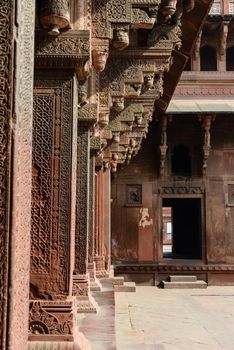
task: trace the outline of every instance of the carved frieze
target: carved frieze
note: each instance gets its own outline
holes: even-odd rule
[[[204,192],[204,188],[199,186],[163,186],[158,189],[158,193],[163,194],[170,194],[168,195],[175,194],[179,195],[188,194],[203,194]]]
[[[97,104],[94,104],[88,103],[83,106],[81,106],[78,110],[78,119],[79,123],[80,123],[91,126],[93,124],[97,121]]]
[[[35,43],[35,63],[37,67],[44,67],[44,66],[53,68],[56,67],[76,68],[85,64],[90,58],[90,32],[87,30],[70,30],[70,31],[63,33],[55,38],[47,35],[42,32],[38,32],[36,36]]]

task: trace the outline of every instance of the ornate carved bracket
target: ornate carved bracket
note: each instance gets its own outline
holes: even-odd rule
[[[168,149],[167,142],[167,129],[168,123],[172,121],[172,116],[167,115],[163,115],[160,117],[159,124],[159,125],[161,133],[161,140],[159,148],[160,154],[160,176],[163,176],[164,174],[165,162],[167,150]]]
[[[90,126],[94,125],[97,121],[97,104],[93,104],[89,103],[82,106],[78,109],[78,123],[84,125]]]
[[[201,123],[203,131],[204,137],[203,153],[203,157],[202,172],[203,176],[205,176],[207,167],[207,161],[209,157],[211,147],[210,138],[210,132],[211,124],[215,119],[215,115],[200,115],[202,116],[198,116],[199,120]]]

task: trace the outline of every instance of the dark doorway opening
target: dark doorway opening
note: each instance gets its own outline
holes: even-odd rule
[[[164,198],[163,201],[162,215],[163,227],[163,258],[180,259],[202,259],[202,243],[201,234],[202,230],[201,219],[201,198]]]

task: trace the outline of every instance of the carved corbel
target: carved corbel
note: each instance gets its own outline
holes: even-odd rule
[[[112,106],[111,108],[115,111],[119,113],[120,112],[124,110],[124,97],[120,96],[113,96],[112,99]]]
[[[113,142],[115,143],[119,143],[120,141],[120,133],[118,132],[114,132],[113,135]]]
[[[106,127],[109,123],[109,112],[99,112],[98,125],[99,123],[100,127]]]
[[[144,85],[146,88],[148,90],[152,88],[154,84],[154,72],[148,72],[144,74]]]
[[[101,151],[102,146],[102,142],[100,136],[92,136],[90,139],[90,155],[93,156],[97,156]]]
[[[203,131],[204,136],[203,153],[203,158],[202,171],[203,177],[206,173],[207,165],[207,161],[209,157],[211,148],[210,135],[210,130],[212,122],[215,120],[215,115],[201,115],[197,117],[201,123],[201,124]]]
[[[112,161],[110,163],[111,167],[111,171],[112,173],[116,173],[117,171],[117,166],[118,164],[117,160],[118,162],[119,157],[117,153],[113,153],[112,156]]]
[[[160,11],[164,17],[168,20],[174,14],[176,10],[177,0],[162,0],[161,2]]]
[[[94,104],[88,103],[84,105],[83,105],[78,108],[78,123],[83,125],[87,125],[89,127],[93,125],[97,122],[97,104]]]
[[[115,49],[120,50],[122,50],[129,46],[129,27],[127,26],[121,26],[113,29],[113,38],[112,45]]]
[[[93,48],[92,53],[92,62],[94,67],[96,71],[101,72],[105,69],[105,68],[109,53],[109,41],[107,40],[100,40],[96,39],[92,44]]]
[[[167,129],[168,123],[172,121],[172,116],[166,115],[162,115],[160,118],[159,123],[161,134],[161,140],[159,148],[160,154],[160,176],[163,176],[164,174],[165,165],[166,155],[168,147],[167,142]]]
[[[52,36],[57,36],[60,34],[60,30],[66,28],[70,27],[70,22],[69,1],[67,0],[40,0],[39,5],[39,14],[40,22],[43,27],[44,28],[48,30],[48,34]]]

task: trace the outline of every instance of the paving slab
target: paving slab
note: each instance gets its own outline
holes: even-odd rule
[[[143,287],[137,286],[136,293],[115,293],[115,316],[116,338],[117,350],[234,350],[234,287],[210,287],[200,290],[165,290],[154,287]]]

